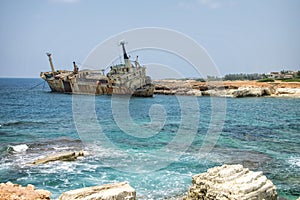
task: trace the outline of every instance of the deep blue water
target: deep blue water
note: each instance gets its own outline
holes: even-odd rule
[[[60,94],[49,92],[48,86],[43,84],[41,79],[8,79],[0,78],[0,182],[11,181],[22,185],[33,184],[38,188],[50,190],[53,198],[57,198],[63,191],[89,186],[120,181],[128,181],[137,191],[137,196],[141,199],[159,199],[176,196],[186,192],[190,186],[192,175],[206,171],[208,168],[224,164],[241,164],[255,171],[262,171],[276,185],[279,195],[288,199],[295,199],[300,196],[300,99],[284,98],[230,98],[224,99],[204,97],[182,97],[157,95],[153,98],[130,98],[128,112],[130,117],[123,115],[122,108],[117,106],[125,102],[126,98],[122,97]],[[56,152],[83,149],[90,154],[73,162],[55,162],[36,166],[29,164],[36,159]],[[216,141],[212,149],[205,145]],[[210,129],[212,138],[205,137]],[[21,148],[24,143],[28,146],[27,150]],[[218,133],[218,128],[222,127],[222,132]],[[95,123],[100,126],[93,129]],[[221,106],[227,106],[223,111]],[[129,117],[133,121],[127,121]],[[151,125],[151,116],[153,121]]]

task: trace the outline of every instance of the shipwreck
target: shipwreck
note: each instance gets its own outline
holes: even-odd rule
[[[41,72],[40,77],[47,82],[52,92],[64,93],[79,94],[110,95],[112,94],[129,95],[141,97],[153,97],[154,86],[150,77],[146,73],[146,67],[139,64],[137,55],[135,62],[130,61],[125,48],[125,43],[123,40],[120,44],[121,48],[122,46],[124,63],[110,66],[109,68],[109,72],[105,74],[105,70],[80,70],[75,62],[73,62],[73,71],[63,70],[55,70],[52,59],[51,53],[47,53],[50,63],[51,71],[47,72]]]

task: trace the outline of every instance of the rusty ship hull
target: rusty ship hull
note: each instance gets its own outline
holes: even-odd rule
[[[141,97],[152,97],[154,92],[154,85],[153,85],[150,77],[146,75],[146,67],[140,65],[137,59],[135,60],[133,65],[130,61],[125,49],[124,42],[119,44],[122,44],[124,59],[124,64],[122,64],[111,66],[109,72],[105,75],[103,70],[79,70],[79,69],[74,61],[73,64],[74,68],[73,71],[61,70],[54,71],[54,67],[50,53],[47,53],[49,59],[50,65],[52,70],[48,72],[41,72],[40,76],[47,82],[52,92],[64,93],[79,94],[108,95],[116,94],[121,95],[129,95]]]
[[[79,94],[84,94],[105,95],[110,95],[114,94],[123,95],[128,95],[144,97],[153,97],[154,87],[152,84],[144,85],[143,87],[139,88],[133,90],[133,89],[127,87],[117,86],[111,86],[98,84],[97,81],[93,82],[74,82],[77,80],[69,80],[65,81],[60,79],[55,79],[51,80],[46,80],[52,92],[64,93]]]

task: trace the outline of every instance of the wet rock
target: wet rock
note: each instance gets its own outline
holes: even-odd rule
[[[49,191],[45,190],[35,189],[35,187],[33,185],[29,184],[25,187],[22,187],[21,185],[10,183],[12,182],[9,182],[5,183],[0,183],[0,199],[11,200],[22,200],[26,199],[45,200],[50,200],[51,193]]]
[[[192,185],[189,190],[185,200],[194,200],[198,199],[209,200],[213,199],[220,200],[247,200],[245,199],[258,200],[264,199],[267,200],[277,200],[277,195],[276,188],[271,181],[264,176],[262,172],[255,172],[251,171],[247,168],[245,168],[241,165],[224,165],[219,167],[215,167],[207,170],[207,172],[193,176],[192,181]]]
[[[59,153],[45,157],[46,158],[39,159],[34,161],[33,164],[37,165],[38,164],[44,164],[46,163],[60,160],[61,161],[72,161],[76,160],[79,156],[84,156],[84,152],[82,151],[78,151],[80,152],[65,152]]]
[[[68,191],[60,195],[59,200],[70,200],[81,199],[90,200],[94,199],[109,200],[135,200],[136,198],[136,192],[129,184],[125,182],[120,182],[122,183],[105,184],[107,185],[96,186],[84,188]]]
[[[233,85],[225,85],[224,88],[227,89],[238,89],[240,87]]]
[[[162,85],[155,85],[155,90],[170,90],[170,88],[166,87],[168,86]]]

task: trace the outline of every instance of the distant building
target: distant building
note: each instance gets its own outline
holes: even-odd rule
[[[281,78],[281,73],[279,72],[271,72],[267,74],[266,73],[267,78],[271,78],[276,79]]]
[[[294,75],[290,74],[284,74],[283,77],[285,79],[290,79],[294,77]]]
[[[271,72],[267,74],[266,73],[267,78],[280,79],[290,79],[296,76],[297,75],[297,71],[293,71],[289,70],[285,71],[284,70],[280,72]]]

